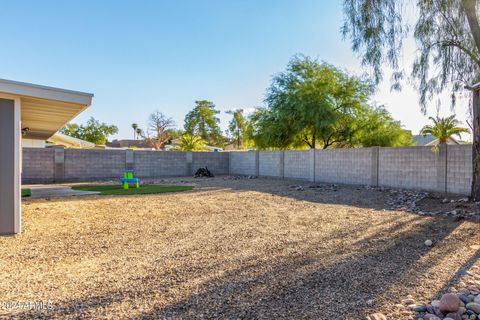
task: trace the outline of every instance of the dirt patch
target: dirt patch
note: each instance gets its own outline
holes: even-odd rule
[[[369,313],[382,312],[392,319],[404,319],[408,313],[397,305],[406,295],[412,295],[416,301],[428,302],[438,297],[459,281],[458,269],[467,270],[478,264],[480,237],[478,222],[439,216],[426,216],[388,209],[390,198],[387,193],[362,187],[310,187],[308,183],[278,180],[218,177],[209,179],[167,179],[156,181],[171,184],[196,184],[196,189],[182,193],[132,196],[91,196],[69,199],[31,200],[23,203],[23,233],[16,237],[0,237],[0,314],[26,318],[37,317],[68,318],[148,318],[189,319],[193,318],[306,319],[361,319]],[[50,302],[51,310],[12,308],[9,302],[27,303],[32,301]],[[433,247],[424,246],[425,239],[433,240]],[[304,187],[298,190],[291,185]]]

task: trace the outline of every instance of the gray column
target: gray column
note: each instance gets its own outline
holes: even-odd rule
[[[316,156],[315,158],[316,151],[315,149],[311,149],[309,150],[310,154],[310,168],[309,181],[311,182],[315,182],[315,166]]]
[[[284,179],[284,174],[285,162],[284,160],[285,156],[285,152],[286,151],[282,150],[280,152],[280,163],[279,168],[280,166],[280,170],[279,174],[280,178]]]
[[[372,150],[371,158],[371,178],[370,185],[373,186],[378,186],[379,182],[378,178],[379,162],[379,154],[380,148],[378,147],[374,147],[370,149]]]
[[[15,100],[0,99],[0,234],[12,234],[19,233],[21,228],[21,206],[20,157],[20,142],[21,137],[20,118],[20,106],[15,104]]]
[[[194,174],[193,170],[193,152],[191,151],[187,151],[186,154],[186,176],[190,176]]]
[[[65,177],[65,151],[62,147],[62,149],[55,149],[54,158],[54,182],[63,182]]]
[[[437,191],[440,192],[447,192],[447,155],[448,149],[447,145],[439,145],[439,149],[437,153]]]
[[[254,175],[257,176],[259,176],[259,151],[255,151],[255,171]]]
[[[132,149],[126,149],[125,160],[125,166],[126,170],[134,170],[134,150]]]

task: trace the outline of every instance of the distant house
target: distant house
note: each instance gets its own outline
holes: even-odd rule
[[[46,141],[45,140],[31,139],[26,138],[22,139],[22,147],[33,148],[79,148],[83,149],[90,148],[95,148],[95,144],[87,141],[76,138],[57,132]]]
[[[116,139],[111,142],[107,141],[105,146],[109,148],[128,148],[133,147],[141,149],[152,149],[151,145],[149,145],[146,141],[142,140],[132,140],[126,139],[118,140]]]
[[[422,135],[417,135],[413,136],[413,139],[414,145],[419,146],[434,146],[439,144],[439,139],[429,134],[424,136]],[[458,145],[461,143],[455,139],[451,137],[447,140],[447,144],[452,145]]]

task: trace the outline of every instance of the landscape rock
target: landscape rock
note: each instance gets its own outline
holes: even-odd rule
[[[454,320],[462,320],[462,316],[458,313],[448,313],[446,316],[446,318],[450,318]]]
[[[446,293],[448,294],[444,294],[440,300],[439,306],[439,310],[444,314],[453,312],[457,312],[460,307],[461,303],[461,302],[457,295],[452,293]]]
[[[480,314],[480,304],[475,302],[471,302],[466,305],[467,310],[470,310],[476,313],[476,314]]]
[[[433,245],[433,244],[432,240],[428,239],[425,241],[425,245],[429,247]]]

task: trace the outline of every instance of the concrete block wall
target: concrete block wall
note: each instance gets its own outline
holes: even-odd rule
[[[150,178],[168,176],[184,176],[188,174],[187,157],[187,152],[179,152],[143,151],[134,151],[134,166],[135,175],[141,178]]]
[[[284,177],[286,178],[306,180],[313,180],[312,173],[312,169],[314,166],[314,158],[311,156],[315,154],[309,150],[285,150],[284,153]]]
[[[284,151],[259,151],[259,176],[284,178],[283,169],[284,171]]]
[[[192,152],[192,163],[191,170],[190,174],[194,174],[197,169],[201,167],[206,167],[215,175],[225,175],[229,174],[229,153],[223,152]]]
[[[24,148],[23,148],[22,157],[22,179],[24,183],[52,183],[54,180],[54,149]]]
[[[376,185],[376,169],[373,165],[376,156],[375,152],[377,148],[360,148],[358,149],[342,149],[320,150],[316,150],[315,161],[315,181],[319,182],[349,184],[366,185]]]
[[[244,152],[229,152],[230,158],[229,162],[230,168],[229,170],[230,174],[243,175],[256,175],[258,174],[257,170],[257,166],[258,152],[248,151]]]
[[[465,194],[469,194],[471,190],[472,176],[472,148],[468,145],[452,145],[447,147],[447,171],[446,175],[447,183],[447,192],[452,193]]]
[[[379,186],[383,186],[407,189],[435,191],[444,191],[445,183],[438,183],[437,178],[437,167],[439,163],[439,158],[440,152],[433,152],[431,147],[410,147],[388,148],[381,148],[379,151],[378,182]]]
[[[321,150],[301,150],[215,153],[209,152],[166,152],[152,151],[67,149],[63,150],[28,148],[23,148],[23,168],[22,179],[23,183],[44,183],[68,181],[81,181],[111,179],[118,179],[126,169],[133,169],[138,177],[149,178],[168,176],[189,176],[199,167],[207,167],[216,175],[228,174],[239,175],[256,175],[283,178],[299,179],[318,182],[368,185],[454,193],[469,195],[472,171],[472,151],[470,145],[457,145],[455,146],[441,146],[438,152],[433,152],[431,147],[371,148]]]
[[[108,179],[117,179],[122,176],[125,169],[126,158],[125,151],[121,150],[111,150],[75,149],[64,149],[64,181],[82,181]]]

